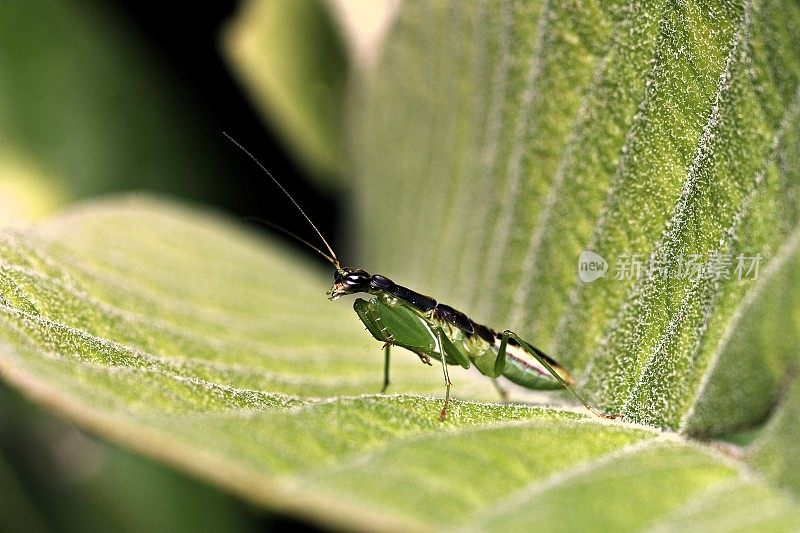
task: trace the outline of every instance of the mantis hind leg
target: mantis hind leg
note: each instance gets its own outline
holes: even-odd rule
[[[603,414],[592,408],[589,404],[574,388],[572,383],[565,380],[557,370],[553,367],[554,361],[543,352],[526,341],[510,330],[506,330],[502,333],[501,342],[496,362],[496,370],[503,368],[505,366],[506,348],[509,338],[514,339],[523,349],[537,360],[564,388],[568,390],[590,411],[597,416],[608,419],[614,419],[621,416],[617,414],[611,415]]]

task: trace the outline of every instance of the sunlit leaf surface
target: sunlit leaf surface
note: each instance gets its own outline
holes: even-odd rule
[[[574,410],[456,400],[446,424],[438,423],[442,377],[409,354],[398,355],[393,370],[396,395],[375,395],[381,376],[380,345],[370,340],[346,302],[329,302],[324,296],[327,276],[221,218],[169,203],[133,197],[87,205],[34,228],[5,233],[0,241],[0,373],[28,396],[99,434],[199,475],[259,503],[321,521],[363,528],[494,528],[582,526],[596,522],[622,530],[677,523],[708,506],[707,520],[739,509],[719,496],[735,486],[777,502],[769,513],[750,518],[753,524],[790,528],[800,523],[800,510],[782,492],[753,476],[746,466],[708,447],[692,444],[678,436],[620,422],[606,421]],[[485,397],[492,385],[463,371],[452,372],[460,398]]]

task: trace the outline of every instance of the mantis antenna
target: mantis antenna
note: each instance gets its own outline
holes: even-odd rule
[[[337,256],[327,241],[307,214],[285,188],[269,171],[256,157],[241,144],[226,132],[222,131],[223,135],[238,148],[248,156],[280,189],[289,199],[310,225],[325,245],[330,254],[326,254],[311,244],[285,229],[272,223],[259,219],[261,222],[280,230],[289,235],[297,239],[318,252],[330,262],[338,270],[342,268]]]
[[[323,257],[335,267],[338,267],[336,260],[306,240],[285,228],[268,220],[258,217],[252,216],[248,216],[243,219],[245,221],[253,221],[273,228],[280,231],[293,238],[315,251]]]

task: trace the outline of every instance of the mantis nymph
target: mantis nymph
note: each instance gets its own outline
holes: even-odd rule
[[[399,346],[417,355],[424,364],[431,365],[431,358],[441,362],[446,392],[439,419],[445,419],[449,403],[451,382],[449,378],[448,365],[459,365],[466,369],[473,365],[483,374],[493,379],[502,376],[519,385],[534,390],[551,390],[565,388],[574,394],[583,405],[593,413],[604,418],[616,418],[596,412],[574,389],[574,382],[569,373],[551,357],[509,330],[499,333],[488,327],[474,322],[463,313],[434,299],[397,284],[385,276],[369,274],[361,269],[343,267],[332,248],[315,225],[290,194],[254,156],[230,136],[224,135],[245,153],[269,176],[300,212],[325,245],[327,253],[282,228],[275,226],[313,249],[322,256],[335,268],[333,285],[327,294],[332,301],[349,294],[367,294],[372,297],[368,300],[357,298],[354,303],[354,310],[373,337],[384,343],[384,372],[382,393],[386,391],[389,384],[390,351],[392,346]],[[504,398],[506,393],[495,383]]]

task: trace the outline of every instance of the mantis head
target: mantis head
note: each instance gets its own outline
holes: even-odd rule
[[[334,300],[344,295],[362,292],[369,292],[371,276],[365,270],[342,267],[336,270],[334,274],[334,282],[332,287],[327,293],[330,300]]]

